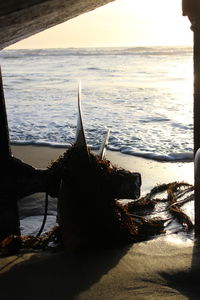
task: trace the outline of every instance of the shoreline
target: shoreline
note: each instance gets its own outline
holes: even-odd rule
[[[114,165],[120,168],[123,168],[132,172],[137,172],[141,173],[142,179],[142,193],[147,193],[153,187],[158,184],[167,183],[175,181],[185,181],[189,183],[193,184],[194,180],[193,176],[194,172],[194,162],[161,162],[139,157],[121,153],[120,152],[107,150],[106,153],[106,159],[110,160]],[[12,154],[17,158],[31,165],[36,168],[45,168],[50,165],[52,161],[54,161],[61,155],[65,152],[65,148],[57,148],[48,146],[28,145],[11,145]]]

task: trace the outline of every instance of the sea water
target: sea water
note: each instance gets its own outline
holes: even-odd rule
[[[108,148],[115,151],[163,161],[191,160],[193,147],[192,134],[193,130],[192,109],[192,93],[193,84],[192,49],[188,47],[138,47],[136,48],[60,49],[12,50],[4,50],[0,52],[0,59],[2,70],[11,142],[18,144],[33,144],[65,147],[73,142],[75,137],[77,114],[77,96],[78,82],[82,81],[82,106],[84,126],[88,145],[93,149],[98,149],[105,134],[109,128],[111,132]]]
[[[135,48],[61,49],[13,50],[4,50],[0,52],[0,60],[2,71],[11,142],[15,144],[46,145],[54,147],[65,147],[73,143],[76,131],[77,113],[77,100],[78,82],[82,81],[82,109],[84,126],[88,145],[93,149],[98,149],[104,136],[109,128],[111,132],[108,147],[111,150],[162,161],[185,161],[192,160],[193,143],[192,139],[193,129],[192,110],[193,106],[192,99],[193,76],[192,49],[188,47],[139,47]],[[27,209],[21,221],[22,234],[37,233],[39,227],[42,222],[43,206],[43,200],[39,199],[37,203],[32,200],[32,211],[28,202],[22,207]],[[49,214],[46,229],[56,222],[56,204],[53,199],[50,204],[54,207]]]

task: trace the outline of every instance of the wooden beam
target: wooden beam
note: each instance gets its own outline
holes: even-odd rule
[[[5,1],[0,1],[0,50],[23,39],[33,35],[54,26],[67,21],[82,14],[93,10],[115,0],[7,0]]]

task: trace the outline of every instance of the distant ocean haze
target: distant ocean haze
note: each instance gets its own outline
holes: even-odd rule
[[[11,50],[4,50],[0,52],[0,58],[2,70],[11,141],[17,144],[32,144],[56,146],[65,146],[73,143],[75,136],[77,112],[77,97],[78,81],[82,80],[82,105],[84,125],[88,144],[92,149],[98,149],[102,139],[109,127],[111,131],[108,148],[112,150],[162,161],[192,160],[193,143],[192,139],[193,123],[192,76],[193,72],[192,61],[192,49],[187,47],[138,47],[134,48],[63,49]]]

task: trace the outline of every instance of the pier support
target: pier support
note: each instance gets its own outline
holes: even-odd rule
[[[20,234],[20,230],[19,227],[20,225],[18,211],[17,202],[10,199],[4,194],[3,196],[0,192],[0,239],[10,234]],[[2,76],[0,67],[0,160],[1,170],[3,173],[1,178],[5,176],[4,172],[5,168],[5,162],[8,161],[11,156],[11,151],[10,147],[9,134],[8,126],[6,109],[4,95]],[[2,178],[0,182],[3,182]],[[1,184],[1,190],[3,187]]]
[[[1,160],[10,155],[11,155],[10,144],[9,139],[9,135],[8,126],[6,109],[4,96],[3,83],[2,79],[1,68],[0,69],[0,136],[0,160]]]
[[[55,191],[52,187],[56,186],[55,184],[58,180],[51,171],[37,169],[17,159],[12,156],[10,147],[9,134],[6,110],[4,95],[2,78],[0,69],[0,168],[1,172],[0,195],[0,241],[10,235],[20,235],[20,223],[19,218],[17,201],[22,198],[31,194],[39,192],[45,192],[51,195],[57,195],[59,184],[58,182]]]
[[[193,32],[193,50],[194,84],[194,102],[193,106],[194,128],[194,132],[193,136],[194,142],[194,156],[196,156],[195,163],[194,185],[195,187],[195,235],[196,237],[200,237],[200,177],[199,179],[200,173],[200,157],[199,159],[200,151],[197,150],[200,149],[200,17],[199,19],[200,13],[200,0],[183,0],[182,3],[183,12],[183,16],[188,16],[191,23],[191,29]]]

